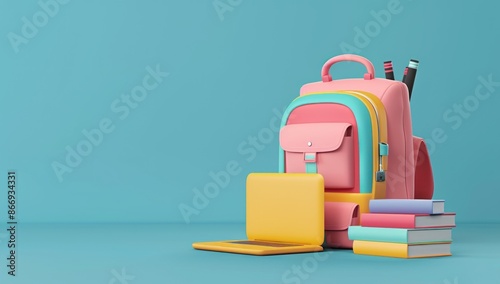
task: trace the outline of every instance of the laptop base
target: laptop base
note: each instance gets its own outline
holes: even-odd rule
[[[193,248],[200,250],[205,250],[223,252],[244,254],[257,255],[267,255],[288,254],[293,253],[316,252],[323,251],[323,247],[319,245],[308,245],[284,243],[278,242],[244,240],[230,240],[226,241],[204,242],[193,243]]]

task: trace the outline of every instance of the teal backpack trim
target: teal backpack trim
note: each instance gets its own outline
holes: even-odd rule
[[[322,94],[301,96],[292,101],[285,111],[282,118],[280,129],[285,126],[290,114],[294,109],[303,105],[327,103],[334,103],[344,105],[352,110],[355,117],[358,129],[359,161],[360,193],[372,193],[372,186],[374,169],[373,168],[373,130],[371,126],[371,121],[370,114],[366,106],[362,101],[352,95],[331,93],[333,94]],[[279,153],[279,172],[284,174],[284,152],[280,144]],[[313,170],[311,167],[307,170]]]
[[[317,164],[314,162],[308,162],[304,163],[306,164],[306,171],[304,172],[309,173],[317,173]]]
[[[304,157],[306,162],[305,165],[305,172],[308,173],[317,173],[316,155],[315,153],[311,154],[309,153],[305,153],[305,157]]]

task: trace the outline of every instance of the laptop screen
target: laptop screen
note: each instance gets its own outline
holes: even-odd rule
[[[252,173],[247,177],[246,212],[247,236],[250,240],[260,240],[317,245],[322,245],[324,237],[324,187],[323,178],[320,174],[297,173]]]

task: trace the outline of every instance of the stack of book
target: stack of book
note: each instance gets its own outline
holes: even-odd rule
[[[388,199],[370,200],[370,213],[362,213],[360,226],[350,226],[348,230],[349,239],[353,241],[353,250],[355,254],[405,258],[413,258],[443,256],[451,255],[450,247],[452,240],[451,233],[452,227],[455,227],[455,213],[444,213],[444,200],[428,200]]]

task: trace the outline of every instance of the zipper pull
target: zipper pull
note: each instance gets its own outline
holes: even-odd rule
[[[377,182],[381,182],[385,181],[386,177],[385,170],[383,169],[382,158],[384,156],[388,156],[389,151],[389,147],[388,144],[384,143],[379,143],[379,168],[377,172],[376,173],[376,180]]]

